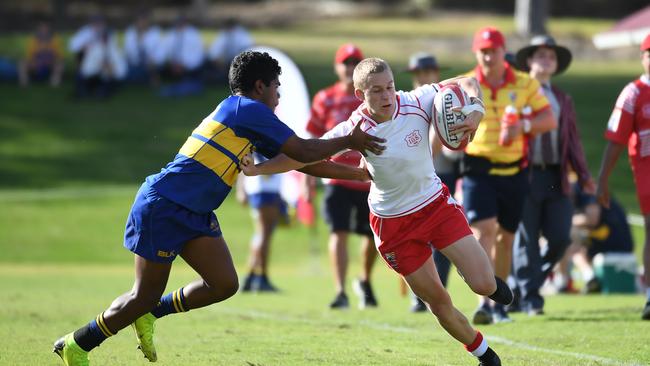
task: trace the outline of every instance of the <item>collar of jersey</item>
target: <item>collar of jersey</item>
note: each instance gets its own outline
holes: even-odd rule
[[[640,78],[640,81],[647,85],[648,86],[650,86],[650,78],[647,74],[643,74]]]
[[[505,73],[505,77],[503,82],[497,89],[504,87],[507,83],[516,83],[516,76],[514,72],[508,63],[504,61]],[[482,69],[480,65],[476,65],[475,74],[478,81],[482,84],[489,86],[486,79]]]

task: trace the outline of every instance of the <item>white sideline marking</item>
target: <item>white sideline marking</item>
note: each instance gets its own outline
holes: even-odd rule
[[[610,365],[633,366],[642,366],[642,364],[636,363],[631,363],[623,361],[611,359],[593,355],[576,352],[564,351],[539,347],[520,342],[516,342],[499,336],[485,336],[490,341],[513,347],[538,352],[549,353],[557,355],[568,356],[579,359],[595,361],[603,364]]]
[[[545,348],[527,344],[522,342],[516,342],[503,337],[486,335],[486,339],[492,342],[506,345],[512,347],[535,352],[552,354],[572,357],[576,359],[594,361],[598,362],[604,365],[623,366],[644,366],[639,363],[629,362],[607,358],[589,354]],[[324,322],[311,319],[288,316],[281,315],[253,310],[243,311],[238,309],[223,307],[213,307],[217,311],[230,314],[277,321],[300,323],[312,325],[322,325]],[[366,320],[363,320],[356,323],[371,329],[389,331],[397,333],[407,333],[414,334],[427,332],[419,329],[408,327],[396,326],[386,323],[379,323]]]

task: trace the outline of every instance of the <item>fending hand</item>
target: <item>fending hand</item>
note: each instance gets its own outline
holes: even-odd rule
[[[357,123],[357,124],[353,130],[348,136],[350,141],[350,149],[356,150],[360,152],[365,156],[367,151],[368,151],[376,155],[381,155],[386,146],[379,144],[386,141],[385,139],[376,137],[369,134],[361,130],[361,123]]]

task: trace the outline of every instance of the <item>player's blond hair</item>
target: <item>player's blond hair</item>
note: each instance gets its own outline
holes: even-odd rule
[[[353,78],[354,88],[364,90],[367,88],[367,79],[370,74],[374,74],[383,72],[387,70],[393,72],[387,62],[382,59],[378,58],[366,58],[359,63],[355,68],[353,74]]]

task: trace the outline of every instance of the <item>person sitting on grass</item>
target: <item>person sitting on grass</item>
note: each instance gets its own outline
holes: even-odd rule
[[[573,216],[572,237],[572,243],[569,247],[556,275],[560,292],[570,292],[572,288],[572,282],[570,278],[569,263],[572,261],[582,275],[582,279],[585,284],[583,288],[583,293],[599,293],[601,289],[601,284],[595,276],[592,263],[595,256],[600,253],[633,253],[634,245],[630,226],[627,221],[626,211],[618,201],[612,197],[610,201],[610,207],[605,207],[598,203],[595,196],[584,191],[580,186],[576,184],[573,191],[573,203],[576,211]]]
[[[38,26],[36,31],[28,42],[26,54],[26,58],[19,65],[19,81],[21,86],[28,86],[31,81],[41,81],[48,80],[50,85],[53,87],[59,86],[62,78],[64,68],[63,55],[63,47],[60,39],[53,31],[48,22],[41,22]]]

